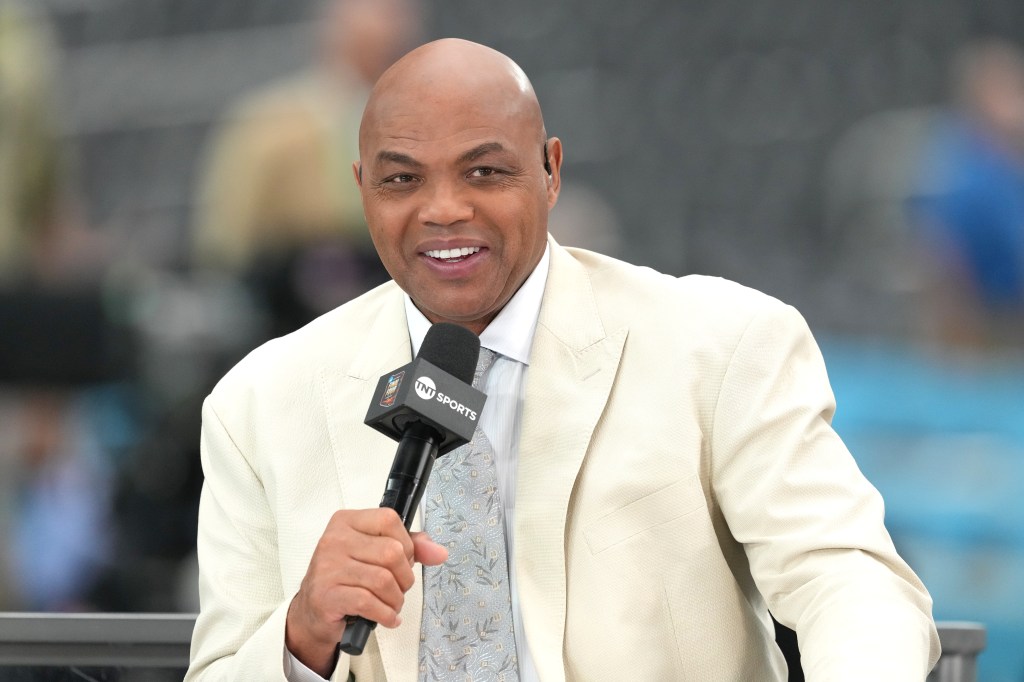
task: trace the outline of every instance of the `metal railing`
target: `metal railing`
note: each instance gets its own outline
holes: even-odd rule
[[[926,682],[978,682],[977,659],[986,646],[986,629],[982,624],[971,622],[956,622],[948,621],[937,623],[942,649],[942,654],[936,666],[928,677]]]
[[[0,666],[108,666],[148,668],[185,668],[188,664],[190,640],[196,616],[192,614],[69,614],[0,613]]]
[[[0,668],[15,666],[116,666],[122,668],[187,668],[190,640],[195,620],[194,614],[68,614],[0,613]],[[984,626],[978,623],[956,622],[939,622],[938,626],[943,652],[938,664],[928,677],[927,682],[977,682],[977,656],[985,649],[986,635]]]

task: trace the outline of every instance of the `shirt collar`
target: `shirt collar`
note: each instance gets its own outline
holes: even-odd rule
[[[480,335],[481,345],[497,353],[527,365],[538,319],[550,262],[549,245],[546,245],[541,260],[519,289]],[[431,323],[416,307],[407,293],[404,297],[407,321],[415,357]]]

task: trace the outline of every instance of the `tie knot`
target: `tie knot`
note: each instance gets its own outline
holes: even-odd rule
[[[481,382],[481,378],[493,363],[497,356],[495,352],[481,346],[476,369],[474,373],[473,386],[479,388]]]

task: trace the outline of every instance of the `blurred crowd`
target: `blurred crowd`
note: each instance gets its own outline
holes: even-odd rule
[[[400,54],[426,37],[426,7],[413,0],[326,0],[318,5],[307,68],[248,93],[223,111],[200,153],[192,220],[182,235],[181,262],[157,262],[126,246],[122,234],[91,222],[85,180],[90,174],[62,129],[61,49],[44,12],[26,0],[0,0],[0,610],[195,611],[194,555],[197,502],[201,481],[198,448],[200,402],[224,370],[262,341],[288,332],[388,278],[369,241],[351,169],[362,105],[376,77]],[[980,357],[1024,356],[1024,54],[1015,43],[987,38],[964,46],[950,68],[949,102],[873,116],[837,146],[832,165],[830,217],[844,225],[836,234],[855,299],[910,302],[895,342]],[[617,255],[627,242],[606,196],[569,178],[551,227],[559,241]],[[837,344],[838,392],[842,390],[842,347]]]
[[[0,4],[0,368],[0,424],[0,503],[3,509],[0,531],[4,548],[0,597],[4,605],[43,609],[74,608],[94,580],[108,554],[111,539],[108,510],[111,465],[96,438],[98,430],[86,412],[81,388],[106,379],[99,339],[99,297],[85,293],[97,285],[101,260],[88,232],[77,220],[70,180],[72,161],[59,140],[56,78],[59,72],[58,51],[46,21],[28,7],[6,0]]]
[[[233,105],[213,131],[203,163],[187,262],[172,269],[138,258],[77,210],[83,172],[60,134],[59,51],[45,17],[29,4],[3,0],[0,4],[0,416],[0,547],[0,610],[195,611],[194,559],[197,497],[201,483],[198,451],[199,407],[213,383],[240,356],[263,340],[288,332],[387,278],[367,236],[350,168],[361,109],[373,81],[396,57],[418,42],[421,19],[414,0],[348,0],[324,4],[308,69],[266,87]]]

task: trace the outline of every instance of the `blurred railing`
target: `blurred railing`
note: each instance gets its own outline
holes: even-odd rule
[[[0,678],[6,668],[29,666],[63,667],[72,666],[104,666],[122,668],[174,668],[184,670],[188,666],[189,646],[196,615],[188,614],[66,614],[0,613]],[[985,628],[978,623],[945,622],[938,624],[944,654],[926,682],[977,682],[976,659],[985,646]]]
[[[986,646],[986,631],[984,626],[978,623],[946,621],[937,623],[943,652],[939,662],[928,677],[926,682],[978,682],[977,659]]]
[[[188,614],[68,614],[0,613],[0,669],[16,666],[112,666],[130,668],[185,668],[188,664],[190,641],[196,615]]]

